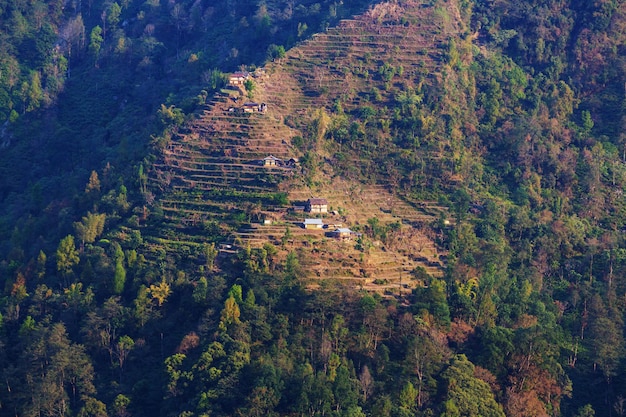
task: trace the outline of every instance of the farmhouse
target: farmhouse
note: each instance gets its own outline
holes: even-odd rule
[[[247,102],[243,104],[242,111],[245,113],[251,113],[260,112],[264,113],[267,109],[267,105],[264,103]]]
[[[322,229],[323,227],[323,223],[322,219],[313,219],[307,218],[309,219],[305,219],[303,223],[303,227],[306,229]]]
[[[328,213],[328,203],[326,199],[320,198],[310,198],[306,203],[306,211],[313,213]]]
[[[229,76],[229,84],[232,85],[237,86],[242,85],[246,82],[245,81],[249,79],[250,75],[248,72],[235,72]]]
[[[359,235],[358,233],[354,232],[348,228],[339,228],[337,229],[327,233],[327,236],[341,240],[349,240]]]
[[[272,166],[277,166],[282,165],[283,161],[281,159],[277,158],[272,155],[268,155],[270,156],[264,158],[262,161],[263,166],[269,167]]]

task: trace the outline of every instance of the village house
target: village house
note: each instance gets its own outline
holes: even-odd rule
[[[305,219],[303,223],[303,227],[306,229],[322,229],[323,227],[323,223],[322,219],[315,219],[307,218],[309,219]]]
[[[354,237],[357,237],[359,234],[355,232],[348,228],[338,228],[335,230],[331,231],[327,233],[327,236],[340,240],[350,240]]]
[[[338,229],[343,227],[342,223],[329,223],[325,225],[326,227],[324,228],[333,229]]]
[[[262,161],[263,166],[269,167],[274,166],[278,166],[282,165],[283,161],[281,159],[277,158],[272,155],[268,155],[270,156],[264,158]]]
[[[264,103],[247,102],[243,104],[242,111],[245,113],[251,113],[260,112],[264,113],[267,109],[267,105]]]
[[[306,203],[306,211],[313,213],[328,213],[328,200],[321,198],[310,198]]]
[[[250,75],[248,72],[235,72],[229,76],[229,83],[230,85],[239,86],[244,85],[245,81],[249,79]]]

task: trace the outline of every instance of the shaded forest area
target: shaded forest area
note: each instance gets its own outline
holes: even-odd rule
[[[436,7],[441,22],[462,28],[443,50],[443,62],[432,83],[388,84],[394,102],[382,102],[372,90],[361,109],[344,113],[340,101],[330,105],[300,143],[309,172],[325,163],[314,156],[314,142],[332,150],[337,173],[361,181],[389,181],[398,192],[438,200],[455,214],[454,228],[435,225],[449,254],[444,277],[423,277],[428,283],[400,301],[328,285],[306,292],[298,252],[279,260],[272,244],[220,259],[216,247],[224,225],[205,223],[206,244],[176,253],[155,254],[141,232],[160,225],[152,220],[153,198],[146,190],[154,145],[167,141],[224,81],[222,72],[281,58],[288,47],[341,19],[366,10],[367,2],[196,2],[0,2],[0,199],[0,272],[3,282],[0,336],[1,413],[22,416],[259,415],[358,416],[624,416],[626,395],[624,329],[626,259],[624,190],[626,185],[626,74],[626,6],[620,1],[429,1],[423,7]],[[402,72],[382,65],[378,79],[400,77]],[[364,161],[357,169],[347,162],[355,158]],[[319,119],[328,127],[318,136]],[[399,2],[402,7],[416,7],[415,2]]]
[[[0,5],[0,29],[3,41],[0,51],[0,143],[5,150],[0,168],[0,197],[5,202],[0,227],[3,236],[11,236],[16,223],[20,230],[14,237],[24,242],[37,240],[43,229],[47,239],[59,240],[78,216],[86,213],[71,200],[82,190],[92,170],[104,171],[116,186],[135,184],[139,164],[150,152],[151,136],[156,136],[164,126],[177,120],[173,115],[158,113],[162,105],[181,114],[189,114],[225,83],[223,72],[235,71],[243,64],[255,66],[284,53],[284,49],[346,16],[364,11],[367,2],[351,2],[345,5],[333,2],[277,2],[270,4],[252,1],[120,2],[5,2]],[[5,244],[2,251],[11,251],[10,245]],[[56,234],[50,234],[50,227],[57,227]]]

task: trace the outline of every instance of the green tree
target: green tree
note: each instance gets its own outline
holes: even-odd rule
[[[151,301],[148,290],[145,285],[141,285],[138,290],[137,296],[133,302],[134,306],[134,316],[138,321],[140,327],[143,327],[149,319],[151,311]]]
[[[81,242],[81,248],[83,248],[85,243],[93,243],[97,237],[101,235],[104,229],[106,217],[106,213],[99,214],[88,212],[87,216],[82,217],[82,221],[73,223],[76,235]]]
[[[241,285],[237,284],[234,284],[229,291],[228,294],[229,297],[233,297],[237,304],[241,304],[243,299],[243,291]]]
[[[42,103],[43,97],[44,99],[44,94],[41,83],[41,74],[37,71],[32,71],[30,78],[30,86],[28,92],[28,103],[27,111],[31,111],[39,107]]]
[[[46,271],[46,267],[47,257],[43,250],[40,250],[38,256],[37,255],[36,268],[36,274],[39,279],[43,279],[45,277]]]
[[[488,384],[474,376],[474,365],[463,355],[456,355],[451,361],[449,366],[442,374],[442,378],[445,383],[445,392],[444,409],[440,417],[472,417],[476,416],[489,417],[505,417],[502,407],[497,403],[491,390]]]
[[[131,403],[131,399],[123,394],[118,394],[115,398],[113,404],[113,410],[116,416],[121,417],[126,417],[130,415],[128,412],[128,408]]]
[[[272,44],[268,47],[267,52],[267,59],[272,61],[276,60],[280,60],[285,57],[285,49],[282,45],[278,45]],[[303,28],[299,25],[298,29],[299,31],[299,37],[301,36],[299,30]],[[304,29],[302,32],[306,31],[306,24],[304,25]]]
[[[201,277],[196,283],[193,292],[192,297],[196,303],[203,303],[206,301],[208,288],[208,282],[205,277]]]
[[[218,251],[215,246],[215,243],[208,244],[203,244],[203,253],[205,257],[205,265],[208,271],[213,271],[215,264],[215,260],[218,254]]]
[[[255,90],[256,88],[254,81],[253,81],[249,79],[244,82],[244,86],[247,93],[248,98],[252,98]]]
[[[409,380],[404,386],[401,391],[399,397],[399,408],[403,411],[403,415],[412,415],[416,411],[417,403],[419,392]]]
[[[114,343],[118,338],[118,332],[126,323],[129,313],[129,309],[120,304],[120,296],[115,296],[107,299],[101,307],[87,313],[87,316],[82,325],[81,332],[84,336],[85,343],[90,349],[107,351],[110,357],[111,365],[115,363],[114,357],[115,349]]]
[[[78,417],[108,417],[106,409],[106,405],[102,402],[94,398],[89,397],[85,399],[85,403],[78,413]]]
[[[94,57],[94,64],[97,68],[102,44],[104,40],[103,37],[103,32],[100,26],[96,25],[92,30],[90,34],[90,38],[89,49]]]
[[[300,274],[300,266],[298,258],[296,252],[292,251],[287,254],[285,262],[284,270],[286,275],[286,279],[290,282],[295,280]]]
[[[164,126],[172,125],[177,126],[182,124],[184,120],[184,115],[181,109],[177,108],[173,105],[167,107],[163,104],[161,104],[160,108],[157,112],[161,121]]]
[[[3,405],[9,407],[19,415],[71,415],[73,411],[78,412],[85,404],[86,399],[92,398],[95,393],[95,388],[93,384],[94,372],[92,365],[82,346],[72,343],[69,339],[64,325],[60,323],[51,324],[45,322],[34,326],[29,333],[22,338],[23,343],[16,364],[16,369],[4,374],[6,382],[11,386],[18,387],[18,381],[23,381],[23,387]],[[18,401],[14,405],[11,401]]]
[[[234,324],[240,324],[240,315],[241,315],[239,306],[234,296],[231,294],[225,302],[224,307],[221,314],[221,318],[219,326],[220,330],[225,331]]]
[[[126,281],[126,270],[123,264],[123,259],[118,259],[116,262],[114,275],[113,280],[113,286],[112,290],[114,294],[121,294],[124,289]]]
[[[349,366],[348,361],[344,359],[341,364],[337,369],[337,372],[333,382],[333,392],[336,403],[335,410],[346,413],[349,410],[353,410],[358,406],[359,392],[359,385],[351,366]]]
[[[415,292],[415,303],[413,306],[413,311],[418,314],[423,315],[427,312],[433,315],[439,325],[445,326],[447,327],[450,323],[450,313],[446,295],[446,283],[442,280],[436,279],[432,279],[427,288],[419,289]]]
[[[74,236],[68,235],[60,241],[59,245],[56,252],[57,270],[59,271],[66,277],[73,273],[73,268],[80,260],[79,253],[75,247]]]
[[[589,336],[588,340],[591,346],[591,358],[596,365],[600,368],[608,385],[612,378],[618,374],[619,365],[625,354],[621,317],[614,314],[609,314],[609,310],[605,306],[599,295],[595,295],[590,302],[591,322],[589,328]]]
[[[106,16],[107,21],[112,28],[116,27],[119,23],[121,14],[121,10],[122,12],[120,5],[116,2],[114,2],[109,5]]]
[[[121,383],[122,374],[124,365],[129,354],[135,345],[135,341],[127,335],[125,335],[120,337],[117,343],[115,348],[117,359],[117,363],[119,367],[119,371],[120,383]]]
[[[593,408],[590,404],[588,404],[584,406],[580,408],[579,408],[575,416],[576,417],[595,417],[595,412]]]

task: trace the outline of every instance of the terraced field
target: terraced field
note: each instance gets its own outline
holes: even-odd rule
[[[376,88],[380,95],[377,101],[391,106],[398,91],[430,80],[435,74],[450,36],[456,29],[436,8],[414,1],[379,4],[363,16],[357,16],[303,42],[278,62],[269,63],[262,75],[255,78],[254,100],[268,104],[267,112],[251,114],[229,111],[243,105],[244,99],[216,96],[170,141],[153,167],[149,185],[158,197],[156,210],[161,216],[161,225],[145,237],[148,244],[163,252],[178,252],[183,246],[192,257],[208,239],[203,232],[209,229],[224,237],[222,247],[225,255],[246,247],[260,247],[269,243],[278,248],[279,257],[295,250],[309,275],[311,289],[322,280],[331,280],[387,294],[401,294],[403,289],[421,285],[415,271],[418,267],[432,275],[441,275],[445,256],[435,243],[437,238],[432,225],[447,216],[447,208],[432,202],[410,202],[402,198],[387,184],[367,184],[334,176],[330,167],[321,173],[312,189],[304,179],[303,170],[295,160],[303,156],[291,144],[294,136],[305,136],[316,108],[330,109],[338,99],[347,111],[361,106],[364,93]],[[364,242],[339,241],[326,236],[326,230],[306,230],[300,226],[305,214],[290,211],[291,203],[304,201],[312,197],[323,197],[329,201],[331,213],[323,215],[325,224],[341,225],[363,234]],[[389,230],[381,240],[371,229],[372,221]],[[262,160],[271,155],[283,162],[266,166]]]
[[[284,59],[268,65],[267,71],[271,76],[266,80],[260,100],[271,103],[284,114],[307,114],[312,108],[329,107],[339,98],[347,111],[358,107],[362,102],[362,94],[370,92],[373,87],[377,87],[381,95],[379,102],[391,104],[395,88],[388,88],[390,84],[400,88],[412,87],[435,77],[450,39],[459,29],[449,15],[459,12],[429,6],[423,1],[402,1],[397,3],[384,3],[377,5],[367,13],[348,20],[344,20],[336,27],[315,35],[289,51]]]

